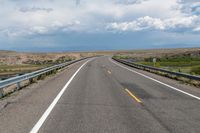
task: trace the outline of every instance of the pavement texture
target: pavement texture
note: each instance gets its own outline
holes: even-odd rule
[[[125,133],[200,133],[200,101],[177,91],[127,70],[113,63],[109,57],[98,57],[88,62],[78,73],[69,85],[39,130],[40,133]],[[63,71],[40,82],[18,92],[12,96],[2,100],[8,103],[0,112],[0,132],[5,133],[26,133],[31,130],[60,91],[74,73],[85,61],[83,61],[70,66]],[[170,79],[126,66],[126,67],[147,75],[182,90],[200,97],[200,89],[186,85]]]

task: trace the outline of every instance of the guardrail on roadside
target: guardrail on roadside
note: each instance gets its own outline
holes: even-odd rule
[[[111,58],[119,62],[132,67],[145,70],[151,71],[154,70],[152,71],[157,71],[172,75],[180,77],[183,77],[191,80],[195,80],[200,81],[200,76],[197,76],[183,73],[175,72],[174,72],[167,70],[159,68],[149,66],[145,65],[139,64],[132,62],[122,59]]]
[[[0,81],[0,96],[1,98],[3,94],[2,92],[3,88],[7,87],[11,85],[16,84],[18,90],[20,87],[20,82],[27,80],[31,80],[30,81],[34,78],[42,75],[52,71],[60,69],[76,62],[89,58],[92,58],[90,57],[86,57],[84,58],[83,58],[76,60],[71,61],[63,63],[49,67],[39,70],[33,72],[18,76],[10,78],[9,78],[5,80]]]

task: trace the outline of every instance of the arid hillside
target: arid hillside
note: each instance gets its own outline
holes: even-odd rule
[[[7,51],[0,51],[0,77],[6,77],[11,75],[15,75],[21,73],[25,73],[33,71],[47,67],[56,64],[76,59],[83,57],[99,55],[107,55],[111,56],[113,55],[131,59],[131,60],[142,61],[149,58],[154,57],[160,58],[165,57],[171,57],[173,58],[177,56],[182,56],[186,57],[190,56],[195,57],[200,57],[200,48],[184,48],[180,49],[162,49],[142,50],[137,50],[117,51],[105,51],[85,52],[72,52],[52,53],[27,53],[23,52]],[[188,67],[187,70],[189,70]]]
[[[168,57],[185,56],[193,56],[195,57],[200,56],[200,48],[179,48],[175,49],[158,49],[142,50],[138,50],[124,51],[120,51],[113,53],[116,55],[124,56],[136,59],[137,60],[142,60],[146,58],[155,57],[164,57],[168,56]]]
[[[14,76],[17,74],[22,74],[30,72],[47,67],[52,65],[61,63],[84,57],[98,55],[95,53],[82,52],[80,53],[76,52],[72,53],[27,53],[23,52],[5,51],[0,51],[0,79],[3,79],[9,77]]]
[[[187,55],[196,56],[200,56],[200,48],[179,48],[177,49],[160,49],[140,50],[134,50],[110,51],[105,51],[85,52],[72,52],[52,53],[27,53],[23,52],[5,51],[0,51],[0,65],[4,65],[27,64],[47,64],[58,63],[66,60],[77,59],[83,57],[97,55],[122,55],[137,59],[142,59],[152,57],[174,56]]]
[[[74,59],[78,59],[82,57],[84,57],[96,55],[95,53],[61,53],[23,53],[11,51],[0,51],[0,65],[11,65],[32,64],[51,64],[60,63],[65,61]]]

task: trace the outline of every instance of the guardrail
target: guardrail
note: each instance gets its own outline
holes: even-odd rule
[[[20,82],[27,80],[31,80],[30,81],[34,78],[42,75],[52,71],[60,69],[76,62],[89,58],[92,58],[90,57],[86,57],[84,58],[83,58],[76,60],[71,61],[63,63],[49,67],[39,70],[33,72],[18,76],[10,78],[9,78],[5,80],[0,81],[0,96],[1,98],[3,94],[2,93],[2,89],[11,85],[16,84],[18,90],[20,87]]]
[[[195,80],[200,81],[200,76],[196,76],[188,74],[176,72],[174,72],[167,70],[159,68],[149,66],[145,65],[139,64],[132,62],[122,59],[111,58],[119,62],[132,67],[145,70],[151,71],[154,70],[152,71],[157,71],[172,75],[186,78],[191,80]]]

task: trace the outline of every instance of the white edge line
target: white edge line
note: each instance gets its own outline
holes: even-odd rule
[[[77,74],[83,67],[84,66],[90,61],[92,60],[89,60],[87,61],[83,64],[79,68],[68,81],[63,88],[55,98],[53,101],[43,114],[39,120],[34,126],[31,130],[30,133],[37,133],[39,130],[41,126],[42,126],[46,119],[49,115],[57,103],[58,101],[61,97],[71,82]]]
[[[154,81],[158,83],[168,87],[172,89],[182,93],[189,96],[194,98],[198,100],[200,100],[200,97],[198,97],[194,95],[187,92],[181,90],[172,86],[167,84],[155,79],[143,74],[128,68],[120,64],[115,62],[116,61],[111,60],[111,58],[109,58],[110,61],[119,66],[130,71],[142,76],[149,79]]]

